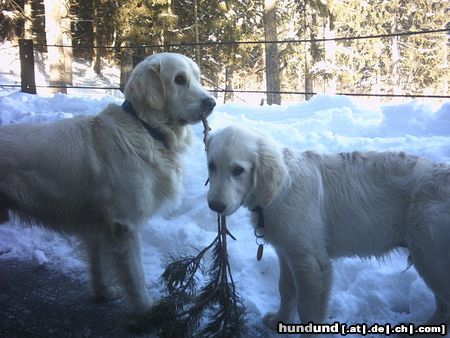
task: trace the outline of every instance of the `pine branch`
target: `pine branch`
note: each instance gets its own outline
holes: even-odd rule
[[[201,268],[201,261],[206,252],[215,244],[218,239],[217,236],[212,243],[202,250],[195,256],[188,256],[184,255],[179,258],[172,256],[167,260],[164,266],[165,270],[160,279],[166,287],[169,293],[170,293],[177,289],[190,289],[195,290],[195,285],[197,280],[195,275],[198,269]]]
[[[236,290],[227,253],[227,232],[225,216],[218,216],[218,235],[210,244],[195,256],[170,257],[164,265],[165,270],[160,279],[164,289],[165,295],[140,321],[134,331],[155,333],[162,337],[239,337],[243,335],[245,328],[245,309],[241,299]],[[212,264],[205,272],[206,282],[199,289],[198,284],[199,279],[197,275],[201,269],[204,255],[212,248]]]

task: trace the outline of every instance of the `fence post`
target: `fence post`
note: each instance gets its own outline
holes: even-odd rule
[[[125,48],[121,50],[121,54],[120,73],[120,89],[123,94],[125,87],[133,69],[133,57],[131,52],[130,49]]]
[[[35,76],[34,69],[34,61],[33,44],[33,40],[29,39],[19,39],[19,48],[21,71],[21,91],[27,93],[36,94]]]

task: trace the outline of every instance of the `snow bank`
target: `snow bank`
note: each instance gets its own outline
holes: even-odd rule
[[[258,107],[233,104],[218,105],[210,120],[213,130],[234,124],[263,131],[287,146],[330,153],[357,150],[401,150],[426,157],[434,161],[450,163],[450,102],[434,110],[429,106],[412,101],[406,104],[371,107],[364,107],[343,96],[317,96],[312,101],[286,106],[268,106]],[[334,264],[334,281],[328,315],[330,322],[363,323],[380,323],[421,322],[428,318],[434,306],[433,296],[413,268],[407,269],[406,253],[396,252],[382,262],[349,258],[336,260]],[[166,255],[183,251],[192,252],[209,244],[216,235],[216,215],[208,209],[206,201],[207,188],[203,185],[207,177],[201,126],[196,124],[193,128],[195,134],[193,146],[185,158],[184,196],[181,205],[175,210],[154,216],[148,223],[144,234],[143,261],[149,291],[154,298],[160,297],[157,280],[162,272],[160,264]],[[249,323],[255,335],[268,336],[259,318],[268,311],[276,311],[278,304],[278,262],[273,249],[267,248],[262,262],[255,261],[256,247],[248,211],[242,209],[228,219],[229,229],[238,239],[229,245],[232,269],[239,291],[247,305]],[[35,228],[25,228],[15,220],[0,227],[0,259],[14,258],[31,261],[38,265],[49,264],[76,279],[87,280],[88,276],[78,240]],[[59,95],[45,97],[16,93],[0,97],[0,126],[15,123],[38,123],[72,117],[81,114],[97,114],[110,102],[120,103],[120,99],[112,97],[95,98]]]

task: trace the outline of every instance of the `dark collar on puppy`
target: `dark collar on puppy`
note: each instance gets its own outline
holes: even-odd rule
[[[165,148],[170,149],[170,145],[167,142],[163,133],[157,129],[152,127],[147,123],[141,119],[139,117],[136,111],[129,100],[125,100],[122,105],[122,109],[126,112],[133,116],[135,118],[142,123],[142,124],[153,138],[161,142],[162,142],[165,147]]]
[[[257,228],[264,228],[264,223],[263,208],[259,206],[257,206],[253,209],[251,209],[251,212],[253,212],[257,213],[258,217],[258,221]]]

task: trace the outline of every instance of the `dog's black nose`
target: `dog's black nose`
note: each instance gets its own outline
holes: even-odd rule
[[[209,206],[210,209],[218,213],[220,213],[224,211],[226,207],[223,203],[216,201],[210,201],[212,202],[208,202]]]
[[[214,108],[216,104],[216,103],[215,99],[211,97],[206,97],[208,98],[203,99],[202,104],[205,109],[207,112],[211,112]]]

